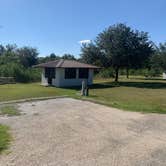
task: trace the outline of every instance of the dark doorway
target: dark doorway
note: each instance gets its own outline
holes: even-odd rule
[[[49,77],[48,80],[48,84],[51,85],[52,85],[52,78]]]
[[[48,78],[48,84],[51,85],[52,85],[52,79],[55,78],[56,78],[56,73],[55,68],[45,68],[45,78]]]

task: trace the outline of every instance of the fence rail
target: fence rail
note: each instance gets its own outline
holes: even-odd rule
[[[0,85],[4,84],[15,83],[15,81],[14,77],[0,77]]]

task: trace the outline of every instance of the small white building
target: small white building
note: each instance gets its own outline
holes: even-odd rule
[[[166,79],[166,72],[164,73],[163,74],[163,79]]]
[[[40,64],[35,66],[35,67],[39,67],[42,68],[41,83],[42,85],[46,86],[50,85],[58,87],[81,86],[83,80],[85,80],[89,86],[90,85],[93,84],[93,73],[95,69],[99,69],[99,67],[92,65],[81,63],[77,61],[71,60],[67,60],[61,59],[59,60],[51,61],[49,62]]]

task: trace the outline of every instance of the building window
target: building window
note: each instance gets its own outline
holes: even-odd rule
[[[45,68],[45,77],[48,78],[56,78],[56,69],[54,68]]]
[[[89,69],[87,68],[79,68],[79,78],[84,79],[88,79],[89,75]]]
[[[65,79],[75,79],[76,77],[76,69],[74,68],[65,68]]]

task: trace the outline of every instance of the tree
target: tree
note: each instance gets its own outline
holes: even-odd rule
[[[38,58],[38,62],[40,63],[44,63],[50,61],[57,60],[61,58],[54,53],[51,53],[49,56],[41,57]]]
[[[73,56],[75,55],[68,54],[64,54],[62,57],[62,59],[71,60],[75,60],[77,59]]]
[[[162,59],[161,55],[156,52],[155,54],[151,56],[150,61],[150,66],[149,75],[152,76],[156,77],[157,76],[161,75],[162,69]]]
[[[38,52],[36,48],[28,47],[24,47],[17,49],[17,55],[19,56],[21,64],[25,67],[27,68],[32,66],[36,64],[37,64],[37,60]]]
[[[36,49],[30,48],[29,47],[19,48],[18,49],[16,45],[7,44],[6,46],[0,45],[0,77],[12,77],[18,82],[26,82],[35,81],[39,80],[40,74],[39,70],[37,69],[31,68],[27,68],[36,63],[37,57],[37,53]]]
[[[161,66],[165,73],[166,71],[166,41],[164,44],[160,43],[159,46],[159,53],[161,57],[162,60],[161,65]]]
[[[126,68],[127,72],[127,79],[128,77],[128,70],[132,68],[133,69],[139,69],[144,67],[148,67],[149,65],[149,60],[151,56],[154,52],[155,48],[154,48],[155,46],[149,39],[148,33],[146,32],[140,32],[136,30],[137,31],[132,31],[132,32],[130,40],[130,45],[128,47],[128,52],[126,52],[126,55],[128,55],[127,60]]]
[[[53,53],[51,53],[49,57],[51,57],[49,58],[53,60],[57,59],[57,56]]]
[[[155,53],[152,55],[150,60],[151,64],[151,70],[153,70],[157,75],[161,74],[162,70],[164,73],[166,70],[166,43],[160,43],[158,47],[156,49]]]
[[[5,47],[2,45],[0,45],[0,56],[4,54],[5,50]]]
[[[19,62],[19,59],[16,53],[17,46],[14,44],[15,45],[9,44],[5,46],[1,45],[0,46],[0,65],[7,64],[12,62],[17,63]]]
[[[151,42],[149,40],[148,34],[144,32],[135,31],[133,30],[129,27],[124,24],[117,24],[112,26],[111,26],[102,32],[98,35],[95,42],[102,52],[104,52],[107,59],[111,64],[115,71],[115,79],[116,83],[118,81],[119,69],[121,68],[125,68],[127,69],[141,66],[148,58],[152,52],[153,51]]]
[[[7,44],[6,47],[6,52],[12,53],[10,52],[15,52],[17,48],[17,45],[15,44]]]
[[[105,67],[109,66],[108,61],[107,61],[104,53],[93,43],[88,43],[90,44],[83,44],[81,48],[80,61],[86,63],[96,65],[103,67],[105,66]]]

